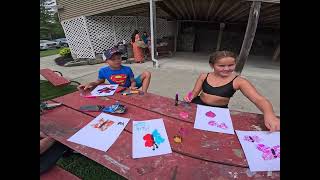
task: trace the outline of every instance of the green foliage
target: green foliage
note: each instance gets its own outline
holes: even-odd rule
[[[66,57],[71,57],[71,53],[70,48],[64,48],[60,50],[59,53],[61,56]]]

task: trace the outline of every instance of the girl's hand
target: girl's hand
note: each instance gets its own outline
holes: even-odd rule
[[[190,103],[192,101],[193,97],[193,95],[191,91],[184,97],[184,99],[185,101]]]
[[[184,98],[185,101],[190,103],[192,101],[193,97],[192,92],[189,92]]]
[[[280,131],[280,120],[273,114],[271,115],[264,115],[264,121],[267,128],[272,132],[276,131]]]
[[[184,102],[185,101],[190,103],[191,101],[188,96],[185,96],[184,98]]]

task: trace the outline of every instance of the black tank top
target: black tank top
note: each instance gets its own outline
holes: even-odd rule
[[[229,98],[233,96],[233,95],[236,91],[233,87],[233,82],[236,77],[238,77],[238,75],[228,83],[224,85],[217,87],[213,87],[207,83],[207,78],[209,74],[210,73],[208,73],[205,80],[202,85],[202,88],[203,92],[208,94],[213,95],[224,97],[225,97]]]

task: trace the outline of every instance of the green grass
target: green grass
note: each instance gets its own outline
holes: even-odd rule
[[[72,154],[67,157],[63,157],[58,160],[57,165],[75,175],[85,180],[104,180],[106,179],[115,180],[126,179],[103,166],[95,162],[80,154]],[[76,86],[72,85],[61,87],[54,87],[49,81],[40,80],[40,98],[47,100],[55,98],[76,91]]]
[[[43,100],[51,99],[76,91],[77,89],[75,85],[70,85],[62,87],[57,87],[53,86],[50,82],[42,80],[40,80],[40,99]]]
[[[72,154],[72,155],[66,158],[60,158],[58,162],[57,161],[58,166],[59,166],[77,176],[82,178],[84,180],[113,180],[124,180],[125,178],[115,173],[101,165],[91,160],[86,157],[79,154]]]
[[[60,50],[61,49],[48,49],[50,50],[46,50],[40,51],[40,57],[42,57],[58,54]]]

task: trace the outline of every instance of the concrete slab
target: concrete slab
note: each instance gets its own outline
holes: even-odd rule
[[[152,75],[149,92],[168,97],[174,98],[176,93],[179,93],[181,99],[188,91],[192,90],[196,80],[201,72],[207,73],[211,71],[209,64],[208,66],[209,54],[197,53],[177,52],[174,57],[168,58],[163,58],[159,59],[160,68],[156,69],[152,67],[152,62],[150,61],[140,64],[123,64],[131,67],[136,76],[146,70],[150,71]],[[250,56],[241,74],[250,81],[262,95],[269,99],[272,104],[277,115],[280,115],[280,62],[271,62],[271,57]],[[71,67],[63,67],[55,64],[54,60],[58,55],[51,56],[40,58],[40,68],[48,68],[62,72],[65,77],[71,80],[75,80],[81,83],[85,83],[96,80],[99,68],[105,66],[105,64],[88,65]],[[243,96],[241,92],[236,92],[229,105],[230,109],[242,111],[246,112],[261,113],[259,109],[244,96]]]

